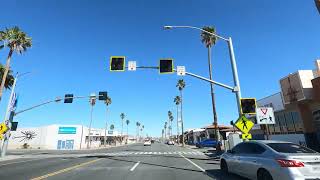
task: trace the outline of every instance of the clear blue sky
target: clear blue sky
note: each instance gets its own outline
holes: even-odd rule
[[[199,32],[195,30],[180,29],[165,32],[161,27],[165,25],[188,25],[197,26],[214,25],[221,36],[232,36],[238,65],[243,97],[253,97],[260,98],[279,91],[279,79],[284,76],[299,69],[314,69],[314,60],[320,56],[319,44],[320,40],[320,16],[315,7],[313,0],[302,0],[222,1],[215,0],[189,1],[179,0],[145,1],[91,1],[87,0],[67,1],[60,0],[54,1],[22,1],[13,0],[1,2],[0,29],[17,25],[33,38],[33,48],[23,55],[14,55],[12,59],[12,67],[15,72],[32,71],[30,75],[20,78],[16,91],[20,94],[19,110],[69,92],[78,95],[85,95],[102,90],[108,91],[113,101],[108,118],[109,124],[114,122],[116,129],[120,127],[120,113],[124,112],[130,121],[130,132],[134,133],[136,121],[140,121],[146,127],[146,133],[159,136],[169,110],[173,110],[175,117],[175,106],[172,99],[179,93],[175,86],[179,77],[175,75],[160,75],[154,70],[141,70],[134,72],[113,73],[108,70],[109,57],[113,55],[124,55],[129,60],[136,60],[139,65],[157,65],[159,59],[165,57],[175,58],[175,65],[185,65],[187,70],[208,77],[207,58],[207,50],[201,42]],[[78,124],[82,122],[87,126],[89,122],[90,108],[88,100],[75,100],[73,104],[53,104],[16,116],[20,127],[38,126],[56,123],[63,124]],[[185,77],[186,85],[184,92],[184,117],[186,129],[206,126],[212,123],[212,115],[209,84],[191,77]],[[228,84],[233,84],[227,44],[219,40],[213,49],[213,74],[214,80]],[[219,123],[226,124],[237,118],[237,112],[234,94],[220,87],[215,87]],[[94,108],[94,127],[103,127],[105,120],[105,105],[99,101]],[[4,99],[0,102],[0,116],[3,118],[10,91],[6,91]],[[0,62],[4,64],[8,50],[0,50]]]

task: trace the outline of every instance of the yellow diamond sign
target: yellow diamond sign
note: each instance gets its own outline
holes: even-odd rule
[[[251,130],[254,125],[255,124],[244,116],[242,116],[236,121],[235,125],[242,133],[247,134],[248,134],[250,130]]]
[[[252,139],[252,135],[250,134],[242,134],[242,139]]]
[[[0,126],[0,134],[4,134],[8,129],[8,128],[5,123],[1,123]]]

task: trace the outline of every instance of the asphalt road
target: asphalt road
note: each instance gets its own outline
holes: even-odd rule
[[[199,151],[175,146],[170,146],[160,143],[156,143],[151,146],[143,146],[143,144],[135,144],[127,146],[117,147],[113,148],[87,151],[71,151],[67,152],[61,151],[42,151],[37,154],[27,153],[29,158],[18,159],[6,161],[0,161],[0,180],[21,180],[29,179],[38,180],[43,179],[64,180],[66,179],[71,180],[75,179],[86,180],[106,179],[115,180],[198,180],[198,179],[205,180],[219,179],[228,180],[244,180],[238,176],[222,174],[219,169],[219,160],[211,158]]]

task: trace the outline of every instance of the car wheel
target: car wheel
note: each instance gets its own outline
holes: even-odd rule
[[[220,167],[220,168],[222,172],[227,174],[228,172],[228,166],[225,160],[221,160]]]
[[[257,174],[257,179],[260,180],[273,180],[273,179],[271,175],[268,171],[264,169],[260,169]]]

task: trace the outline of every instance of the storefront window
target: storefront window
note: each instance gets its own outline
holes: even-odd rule
[[[293,120],[296,130],[297,133],[303,133],[304,129],[303,123],[300,117],[298,112],[291,112],[291,113]]]

